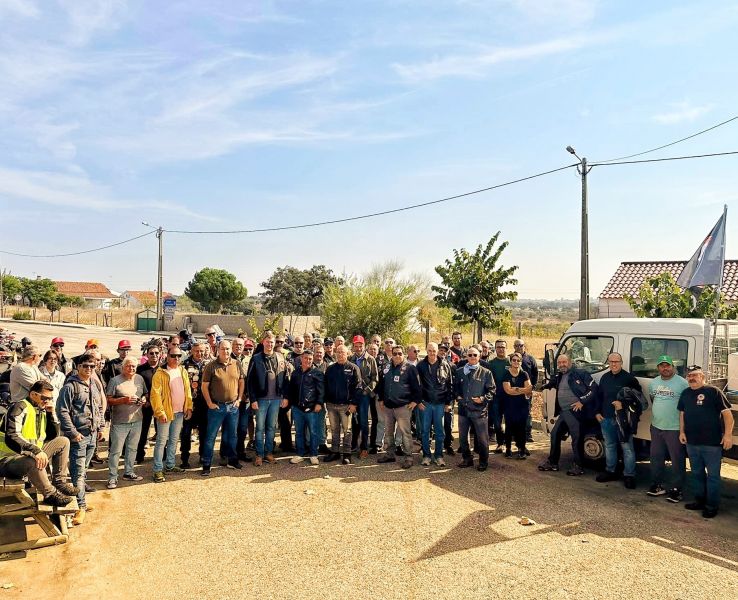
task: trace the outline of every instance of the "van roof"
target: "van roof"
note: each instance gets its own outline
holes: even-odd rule
[[[607,318],[603,319],[593,319],[580,321],[573,323],[567,333],[621,333],[661,335],[692,335],[699,336],[704,334],[705,328],[705,320],[692,318],[688,319],[662,318]]]

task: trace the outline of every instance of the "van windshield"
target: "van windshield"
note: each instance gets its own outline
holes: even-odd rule
[[[568,336],[559,347],[557,356],[564,354],[570,356],[573,368],[580,369],[592,374],[605,370],[608,367],[607,360],[608,355],[613,351],[614,341],[614,337],[592,335]]]

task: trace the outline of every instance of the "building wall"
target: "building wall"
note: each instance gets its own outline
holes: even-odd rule
[[[598,306],[598,318],[620,318],[635,317],[636,315],[624,299],[606,299],[600,298]]]
[[[209,326],[217,324],[227,335],[237,335],[240,328],[251,336],[255,334],[247,321],[254,319],[258,328],[263,328],[264,324],[271,317],[263,316],[252,317],[241,315],[229,315],[194,313],[175,313],[174,320],[169,322],[168,330],[177,331],[191,327],[192,332],[196,334],[202,334]],[[319,316],[287,316],[282,318],[281,324],[275,333],[283,332],[286,328],[292,334],[312,333],[320,330],[321,321]]]

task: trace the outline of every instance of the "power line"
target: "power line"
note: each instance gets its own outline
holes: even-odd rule
[[[616,161],[620,161],[632,158],[660,150],[677,144],[696,137],[732,122],[738,120],[738,115],[737,115],[724,121],[685,137],[674,141],[648,150],[625,156],[595,162],[602,164]]]
[[[150,231],[141,235],[121,241],[96,248],[80,251],[60,254],[38,255],[19,253],[1,250],[0,253],[13,256],[32,258],[49,258],[64,257],[80,255],[91,253],[125,244],[156,233],[156,231]]]
[[[306,228],[354,221],[407,211],[419,208],[442,203],[523,182],[577,166],[578,162],[550,170],[476,190],[443,198],[392,209],[351,217],[296,225],[244,230],[204,231],[178,230],[163,230],[168,233],[189,234],[234,234],[251,233],[272,232]]]
[[[647,159],[630,161],[610,162],[604,162],[590,163],[590,166],[607,166],[631,164],[647,163],[671,161],[703,158],[733,155],[738,154],[738,151],[727,151],[727,152],[693,155],[670,157],[655,159]]]

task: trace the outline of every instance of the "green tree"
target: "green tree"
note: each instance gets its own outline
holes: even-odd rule
[[[436,273],[441,277],[442,286],[433,286],[436,302],[455,311],[455,321],[462,323],[476,323],[477,331],[476,339],[481,340],[484,327],[499,329],[504,323],[504,319],[510,312],[500,303],[504,300],[515,300],[518,294],[513,290],[501,291],[506,286],[516,285],[518,280],[512,277],[518,267],[497,267],[497,263],[508,242],[504,242],[494,249],[500,234],[499,230],[484,247],[481,243],[473,254],[464,249],[453,251],[453,260],[447,259],[444,264],[435,268]]]
[[[240,301],[247,296],[247,290],[236,278],[233,274],[221,269],[209,268],[204,268],[194,274],[193,278],[188,284],[185,290],[185,295],[202,306],[208,311],[214,313],[219,313],[224,305]]]
[[[322,310],[322,321],[328,335],[335,336],[341,334],[349,336],[359,333],[366,335],[377,333],[383,336],[388,335],[401,342],[407,341],[411,332],[412,320],[428,296],[428,283],[420,276],[402,277],[402,265],[398,262],[391,261],[374,267],[363,277],[351,276],[345,281],[330,284],[325,288]]]
[[[1,274],[3,295],[6,300],[10,299],[14,299],[14,296],[22,292],[21,278],[8,274]]]
[[[271,275],[269,279],[261,284],[265,290],[260,296],[264,299],[263,308],[271,313],[281,312],[286,314],[307,315],[313,315],[318,314],[319,306],[322,301],[325,287],[330,284],[340,283],[340,278],[336,277],[331,270],[322,265],[316,265],[308,269],[302,270],[289,266],[279,268]]]
[[[696,298],[690,291],[679,287],[671,273],[665,272],[649,278],[643,283],[635,296],[626,295],[625,300],[638,317],[671,318],[714,318],[718,291],[716,287],[705,288]],[[738,319],[738,305],[726,305],[721,296],[719,318]]]
[[[31,278],[20,278],[21,289],[20,293],[30,306],[36,307],[54,301],[57,295],[56,287],[53,281],[49,279]]]

